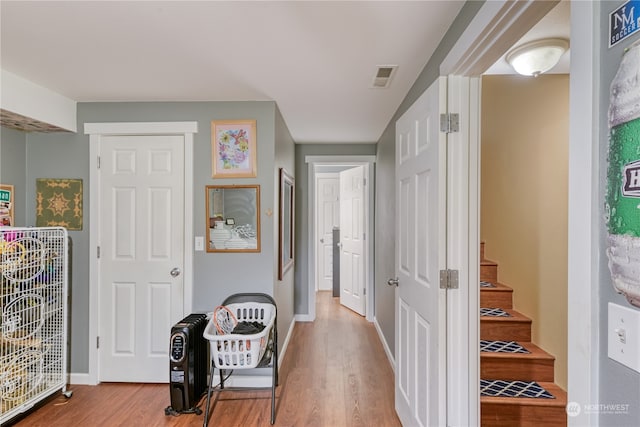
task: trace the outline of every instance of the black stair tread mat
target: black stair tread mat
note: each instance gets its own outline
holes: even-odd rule
[[[525,398],[534,398],[555,399],[555,396],[534,381],[516,381],[494,380],[488,380],[480,379],[480,388],[481,396],[500,397]]]
[[[507,312],[500,308],[480,308],[480,316],[497,317],[511,317],[511,315]]]
[[[512,353],[529,354],[530,352],[525,348],[521,345],[514,341],[486,340],[480,340],[480,352],[503,353]]]

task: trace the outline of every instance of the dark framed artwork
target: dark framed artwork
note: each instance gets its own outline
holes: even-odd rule
[[[280,177],[279,200],[279,224],[278,279],[282,280],[286,272],[293,266],[294,262],[294,204],[295,200],[294,195],[295,186],[294,179],[284,168],[280,168],[279,173]]]

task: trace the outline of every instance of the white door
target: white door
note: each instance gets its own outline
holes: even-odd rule
[[[365,191],[364,187],[365,171],[364,165],[340,172],[340,300],[341,304],[361,315],[365,315],[365,244],[364,240],[365,236]]]
[[[396,363],[395,399],[397,412],[404,426],[446,426],[446,291],[439,288],[439,272],[446,265],[445,182],[446,175],[445,134],[439,132],[439,114],[446,108],[446,78],[440,78],[409,108],[396,124],[396,258],[395,267],[398,283],[395,294],[396,314],[395,347]]]
[[[171,327],[183,317],[183,249],[184,160],[183,136],[160,136],[106,136],[101,139],[100,154],[100,250],[99,269],[100,273],[99,380],[119,382],[168,382],[168,340]]]
[[[317,197],[317,222],[316,235],[318,240],[316,253],[318,254],[317,269],[317,290],[332,290],[333,286],[333,227],[339,227],[339,215],[340,211],[339,192],[339,178],[338,174],[322,174],[317,179],[316,191]]]

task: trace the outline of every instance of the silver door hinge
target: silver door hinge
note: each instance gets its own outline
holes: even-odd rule
[[[97,258],[99,259],[101,254],[100,247],[101,246],[97,246]]]
[[[446,133],[450,133],[459,132],[459,113],[444,113],[440,115],[440,131]]]
[[[99,155],[97,158],[97,169],[100,169],[101,161],[101,159]]]
[[[96,348],[100,349],[99,348],[99,336],[97,336],[96,339]]]
[[[440,289],[459,289],[459,270],[452,270],[446,269],[448,270],[440,270]]]
[[[366,288],[364,288],[363,291],[363,296],[366,296]]]

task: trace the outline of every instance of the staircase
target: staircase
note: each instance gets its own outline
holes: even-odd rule
[[[498,282],[498,264],[484,258],[484,243],[482,243],[480,272],[481,280],[480,297],[481,315],[480,319],[481,359],[481,425],[484,427],[567,426],[567,421],[565,409],[567,402],[566,392],[554,383],[554,364],[555,358],[531,342],[531,320],[513,309],[512,300],[513,290],[507,286]]]

